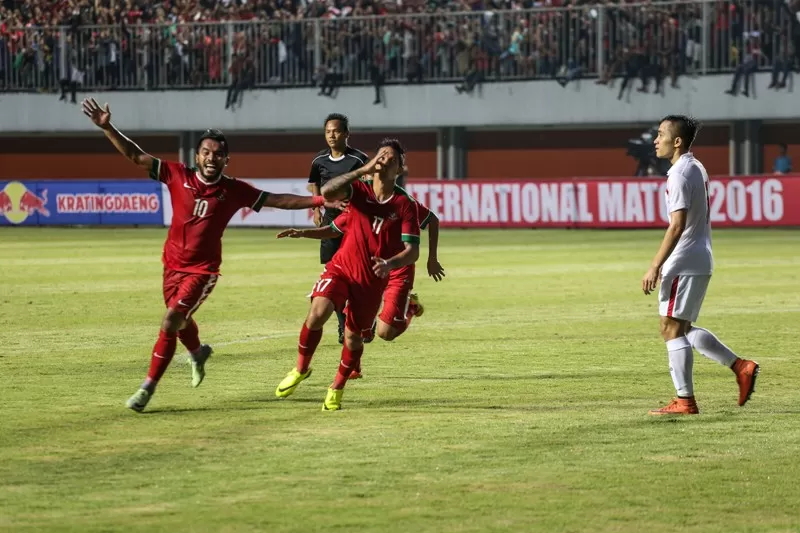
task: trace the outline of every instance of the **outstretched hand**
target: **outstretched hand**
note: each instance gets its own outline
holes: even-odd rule
[[[441,281],[445,277],[445,273],[444,269],[437,259],[429,258],[427,264],[427,269],[429,276],[433,278],[435,282]]]
[[[288,237],[291,238],[303,238],[303,230],[291,228],[282,231],[277,234],[276,238],[280,239]]]
[[[392,269],[386,260],[378,257],[372,257],[373,264],[372,267],[373,272],[380,278],[384,278],[388,276]]]
[[[325,209],[334,209],[342,211],[346,210],[349,205],[349,200],[346,199],[344,200],[326,201],[324,205]],[[320,220],[320,224],[317,224],[318,226],[321,225],[321,218]],[[316,223],[316,218],[315,219],[315,225]],[[316,212],[314,216],[316,217]]]
[[[91,119],[94,124],[103,129],[106,129],[110,125],[111,113],[109,105],[106,103],[103,109],[93,98],[83,99],[82,108],[84,114]]]

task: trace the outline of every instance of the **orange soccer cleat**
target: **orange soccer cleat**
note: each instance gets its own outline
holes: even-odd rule
[[[736,380],[739,387],[739,394],[738,405],[743,406],[750,398],[755,388],[756,379],[759,373],[760,368],[758,364],[754,361],[738,358],[731,367],[736,376]]]
[[[360,379],[364,376],[357,370],[352,370],[348,378],[348,380]]]
[[[675,398],[666,406],[662,408],[648,411],[650,415],[690,415],[699,414],[699,409],[693,397],[689,398]]]

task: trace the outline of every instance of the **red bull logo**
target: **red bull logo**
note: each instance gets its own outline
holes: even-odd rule
[[[0,214],[13,224],[20,224],[25,221],[28,217],[36,213],[42,216],[49,217],[50,213],[46,206],[47,204],[47,189],[41,190],[41,196],[30,190],[21,182],[14,181],[7,184],[0,193]]]

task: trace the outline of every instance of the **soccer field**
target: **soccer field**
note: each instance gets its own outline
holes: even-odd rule
[[[202,339],[216,348],[201,388],[190,388],[191,373],[181,348],[144,414],[132,413],[123,404],[144,379],[163,311],[160,256],[165,229],[0,229],[0,328],[2,396],[0,418],[0,531],[439,532],[784,532],[800,530],[800,423],[798,321],[800,310],[800,231],[722,230],[714,232],[716,271],[699,321],[741,355],[758,360],[762,369],[755,394],[745,407],[736,407],[737,389],[733,372],[696,354],[695,387],[701,415],[679,419],[649,418],[646,410],[664,405],[674,394],[664,344],[659,337],[656,295],[643,296],[640,281],[664,233],[660,231],[442,231],[440,257],[448,277],[438,285],[419,272],[416,286],[426,311],[398,341],[367,344],[363,361],[364,379],[347,384],[341,413],[319,411],[340,359],[334,321],[330,322],[314,362],[314,374],[289,400],[275,400],[274,387],[295,364],[297,336],[308,306],[305,296],[320,273],[316,241],[276,241],[273,230],[227,230],[221,282],[197,314]]]

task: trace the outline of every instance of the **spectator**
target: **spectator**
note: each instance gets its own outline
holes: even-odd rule
[[[762,55],[759,43],[760,36],[758,32],[754,32],[747,40],[745,44],[746,52],[742,61],[736,68],[731,87],[726,93],[732,96],[736,96],[738,91],[739,82],[743,76],[744,80],[742,93],[745,97],[749,97],[750,84],[753,75],[756,71],[758,67],[758,63]],[[739,48],[734,48],[732,54],[735,58],[739,56]]]
[[[247,55],[252,61],[253,85],[264,87],[324,85],[323,94],[333,95],[340,86],[373,83],[379,95],[385,83],[415,83],[463,80],[462,90],[471,90],[484,78],[557,79],[563,84],[578,78],[599,75],[598,84],[610,84],[614,76],[622,77],[625,90],[636,76],[642,79],[642,93],[654,78],[658,92],[667,76],[676,89],[679,75],[707,68],[709,72],[736,72],[731,94],[738,93],[740,81],[748,95],[755,70],[763,63],[773,70],[772,88],[784,88],[790,68],[800,60],[800,24],[797,17],[798,1],[717,2],[705,13],[698,2],[613,3],[609,0],[569,0],[564,7],[550,7],[561,2],[434,0],[406,0],[401,4],[361,0],[164,0],[155,4],[137,0],[1,0],[0,6],[0,86],[8,90],[52,90],[62,80],[72,83],[72,73],[61,68],[62,44],[70,35],[75,46],[74,66],[85,75],[83,87],[93,89],[115,88],[233,87],[237,103],[241,95],[232,79],[232,62],[244,42],[251,47]],[[486,68],[474,68],[473,44],[479,49]]]
[[[790,174],[792,171],[792,164],[791,159],[788,155],[788,148],[786,144],[780,144],[780,154],[775,160],[773,166],[773,174],[779,175]]]

